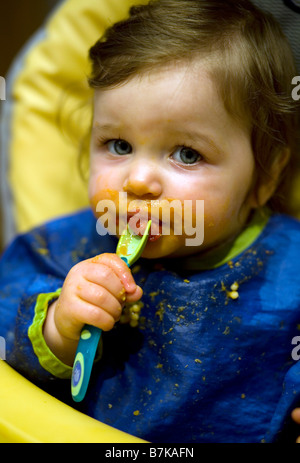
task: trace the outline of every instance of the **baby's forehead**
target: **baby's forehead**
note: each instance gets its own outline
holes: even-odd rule
[[[214,106],[218,100],[220,106],[224,106],[231,116],[233,116],[242,123],[248,125],[251,118],[249,109],[246,78],[248,74],[248,69],[240,63],[241,57],[238,53],[230,59],[230,56],[227,61],[220,50],[213,50],[209,52],[196,52],[185,58],[181,58],[150,66],[141,67],[139,72],[118,85],[117,88],[125,87],[125,92],[138,93],[141,88],[147,85],[150,91],[155,88],[161,90],[161,106],[166,105],[178,98],[186,97],[190,94],[192,101],[202,96],[203,88],[207,94],[207,100],[210,101],[214,99]]]
[[[204,124],[213,117],[229,121],[240,126],[250,126],[246,117],[246,104],[243,115],[235,117],[238,111],[228,111],[224,102],[220,84],[219,74],[213,72],[215,68],[211,64],[211,59],[204,57],[196,57],[191,61],[186,60],[169,63],[163,66],[148,69],[129,79],[118,86],[106,89],[99,89],[95,91],[95,113],[102,126],[107,125],[111,119],[115,126],[117,121],[122,120],[122,125],[139,115],[139,125],[144,120],[146,125],[145,130],[150,126],[153,118],[160,121],[162,127],[179,126],[174,130],[178,130],[184,122],[189,121]],[[239,100],[236,94],[234,99]],[[124,114],[125,119],[121,119]]]
[[[215,110],[221,105],[221,101],[217,92],[213,81],[205,69],[191,69],[186,66],[178,67],[173,67],[156,68],[153,72],[144,73],[130,79],[117,87],[105,90],[97,90],[95,93],[95,111],[99,110],[99,114],[107,113],[117,116],[124,111],[128,113],[134,108],[135,112],[143,116],[148,115],[148,118],[154,113],[160,112],[161,116],[168,116],[169,120],[179,117],[183,117],[187,114],[191,117],[205,110],[205,106],[211,111]]]

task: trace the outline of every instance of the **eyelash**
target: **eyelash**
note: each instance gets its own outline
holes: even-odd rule
[[[172,154],[169,156],[171,157],[173,156],[175,152],[179,149],[185,149],[193,151],[199,155],[200,160],[194,163],[189,164],[183,162],[181,163],[187,167],[191,167],[191,168],[198,164],[199,162],[204,160],[204,158],[202,154],[201,154],[191,146],[186,144],[179,144],[172,150]],[[97,138],[97,145],[101,147],[107,147],[108,143],[109,143],[113,141],[127,141],[120,137],[116,138],[98,137]]]
[[[98,146],[103,147],[101,146],[106,146],[110,141],[117,140],[121,140],[121,138],[120,137],[116,138],[109,138],[102,136],[104,137],[99,136],[98,138],[97,136],[96,142]]]

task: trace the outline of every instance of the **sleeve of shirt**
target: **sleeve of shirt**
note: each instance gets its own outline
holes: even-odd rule
[[[48,348],[43,337],[43,326],[49,305],[59,296],[59,292],[70,269],[79,262],[103,252],[115,252],[115,241],[108,236],[99,238],[96,227],[96,219],[89,208],[70,215],[58,218],[17,237],[5,250],[0,259],[0,336],[1,346],[5,345],[5,359],[12,367],[32,382],[45,389],[62,390],[61,379],[68,379],[71,375],[71,368],[58,360]],[[69,396],[69,381],[64,381]]]
[[[43,336],[43,326],[46,318],[49,305],[56,299],[58,298],[61,291],[59,288],[56,292],[39,294],[36,301],[34,318],[28,330],[28,335],[32,345],[35,354],[38,358],[40,364],[43,368],[54,376],[63,379],[67,379],[71,377],[72,371],[71,367],[61,362],[52,352],[48,347]]]

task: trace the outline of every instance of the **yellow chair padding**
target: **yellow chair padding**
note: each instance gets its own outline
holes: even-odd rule
[[[0,376],[1,380],[0,397],[0,443],[143,443],[144,441],[106,425],[87,416],[62,403],[32,384],[7,365],[5,361],[0,360]]]
[[[54,217],[75,211],[88,204],[87,186],[79,172],[78,163],[80,141],[88,131],[91,118],[91,93],[86,83],[86,78],[89,72],[88,50],[103,33],[107,26],[125,17],[128,13],[129,7],[135,4],[147,3],[149,0],[66,0],[45,24],[45,37],[34,46],[26,55],[24,65],[13,86],[13,109],[11,130],[9,179],[13,195],[15,220],[18,233],[26,231],[34,226]],[[59,114],[72,114],[72,124],[68,127],[67,115],[59,122]]]
[[[126,16],[131,5],[145,3],[149,0],[65,0],[45,26],[45,36],[26,53],[23,67],[13,85],[13,106],[8,174],[13,194],[15,218],[18,232],[23,232],[53,217],[75,211],[88,204],[87,186],[82,179],[78,168],[79,142],[90,126],[92,102],[92,93],[85,82],[89,71],[88,50],[103,33],[107,26]],[[29,382],[0,359],[0,442],[93,442],[118,443],[143,441],[99,422],[73,409],[47,394]],[[68,119],[65,114],[72,114],[72,124]],[[63,115],[59,124],[59,114]]]

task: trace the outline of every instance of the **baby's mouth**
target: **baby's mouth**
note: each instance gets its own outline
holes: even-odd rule
[[[160,219],[149,217],[149,213],[141,212],[138,210],[134,212],[127,212],[127,220],[130,231],[134,234],[139,236],[143,236],[147,226],[149,220],[151,219],[151,225],[149,235],[149,242],[153,242],[157,241],[160,237],[162,233],[162,223]]]

